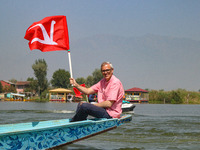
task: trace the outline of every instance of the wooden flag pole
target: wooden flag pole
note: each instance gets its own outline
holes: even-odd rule
[[[69,62],[70,73],[70,77],[73,78],[72,70],[71,59],[70,50],[68,50],[68,54]]]

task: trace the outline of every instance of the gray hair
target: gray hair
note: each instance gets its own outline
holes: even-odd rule
[[[104,62],[101,64],[101,68],[105,65],[109,64],[112,70],[113,68],[114,70],[112,63],[110,62]]]

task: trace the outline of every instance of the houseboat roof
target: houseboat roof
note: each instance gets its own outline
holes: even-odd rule
[[[7,83],[11,85],[15,85],[15,84],[9,81],[5,80],[0,80],[2,82],[3,82]]]
[[[18,81],[17,80],[16,85],[29,85],[30,83],[30,81]]]
[[[135,87],[127,90],[124,91],[127,92],[139,92],[148,93],[148,91],[146,90],[144,90],[140,88]]]
[[[72,90],[61,88],[56,88],[58,89],[53,89],[48,91],[53,93],[55,92],[56,93],[72,93]]]

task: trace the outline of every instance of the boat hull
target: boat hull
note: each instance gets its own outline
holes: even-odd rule
[[[27,149],[36,150],[45,149],[49,149],[64,145],[70,144],[100,133],[105,132],[125,123],[131,121],[132,116],[128,115],[118,119],[99,119],[82,121],[78,122],[72,122],[71,124],[69,119],[56,120],[50,121],[46,121],[27,123],[14,124],[4,125],[0,125],[0,150],[17,149]]]

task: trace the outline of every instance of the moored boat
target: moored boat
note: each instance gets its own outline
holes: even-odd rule
[[[136,106],[128,101],[124,100],[122,102],[122,112],[126,112],[133,111],[133,110]]]
[[[125,115],[118,119],[117,118],[107,119],[103,118],[99,119],[89,119],[84,121],[74,122],[70,122],[70,119],[66,119],[46,121],[32,122],[27,123],[11,124],[0,125],[0,150],[19,149],[31,149],[35,150],[42,149],[49,149],[73,143],[81,140],[110,130],[116,128],[121,125],[132,120],[132,115]]]
[[[133,111],[136,106],[134,104],[128,103],[123,103],[122,106],[122,111],[125,112]]]
[[[34,100],[28,97],[27,99],[25,96],[25,94],[13,93],[6,93],[8,94],[4,94],[6,95],[4,99],[4,101],[32,101]]]

